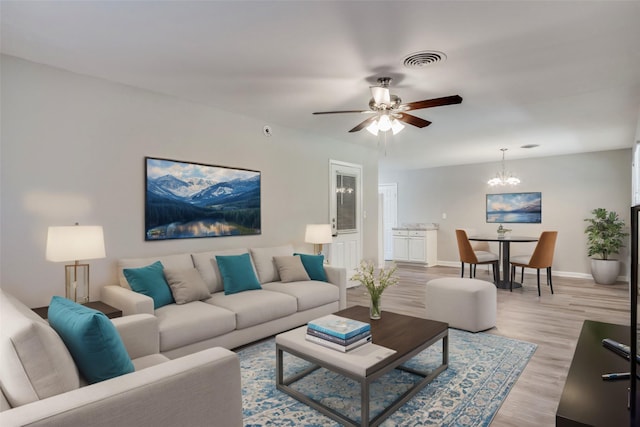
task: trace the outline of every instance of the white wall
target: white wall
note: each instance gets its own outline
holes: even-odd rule
[[[380,183],[398,182],[398,223],[435,222],[440,224],[438,235],[438,260],[444,264],[459,265],[459,260],[454,229],[459,228],[475,228],[478,234],[495,234],[498,224],[486,224],[486,193],[517,192],[542,192],[542,224],[510,224],[505,226],[512,229],[512,235],[539,235],[542,230],[559,230],[554,261],[554,274],[591,277],[586,247],[585,223],[583,219],[589,217],[592,209],[599,207],[615,210],[628,225],[631,188],[631,149],[511,161],[507,161],[507,168],[523,181],[518,187],[502,189],[491,188],[486,183],[500,168],[499,162],[482,164],[404,171],[400,172],[380,171]],[[512,244],[512,254],[531,252],[535,244]],[[619,256],[622,261],[628,260],[626,248]],[[625,277],[627,269],[624,265],[620,274]],[[497,254],[497,244],[492,244],[494,249]],[[447,214],[447,219],[442,218],[443,213]]]
[[[48,225],[104,225],[107,259],[91,260],[92,299],[99,299],[99,287],[117,282],[115,264],[118,258],[200,251],[233,247],[255,247],[292,243],[301,249],[313,249],[303,243],[305,223],[328,222],[329,159],[362,164],[364,189],[364,257],[374,259],[377,255],[377,152],[346,142],[326,139],[271,124],[274,136],[268,138],[262,135],[263,120],[243,117],[170,97],[9,57],[1,56],[2,121],[1,138],[0,285],[32,307],[47,305],[52,295],[64,295],[64,264],[45,261],[46,234]],[[258,170],[262,172],[262,235],[144,242],[144,156],[151,156]]]

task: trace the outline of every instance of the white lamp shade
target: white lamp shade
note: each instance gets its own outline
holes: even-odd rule
[[[103,231],[103,226],[58,226],[49,228],[48,233],[46,251],[46,259],[55,262],[60,262],[104,258],[106,257]]]
[[[405,126],[398,120],[397,119],[393,119],[391,123],[391,128],[394,135],[395,135],[405,128]]]
[[[373,121],[370,125],[366,127],[366,130],[372,134],[372,135],[377,136],[379,132],[378,127],[377,121]]]
[[[388,115],[387,114],[383,114],[379,117],[378,122],[378,126],[379,130],[385,132],[391,129],[392,128],[392,124],[390,119]]]
[[[332,242],[332,233],[330,224],[308,224],[306,227],[305,242],[309,243],[318,244],[324,244]]]

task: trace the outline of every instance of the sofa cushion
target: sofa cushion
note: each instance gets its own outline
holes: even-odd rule
[[[299,256],[275,256],[274,259],[280,277],[282,282],[304,281],[311,280],[304,267]]]
[[[103,313],[58,296],[54,296],[51,301],[48,312],[48,320],[51,325],[61,337],[71,354],[83,377],[90,383],[95,383],[129,373],[134,371],[134,367],[121,339],[115,327]]]
[[[170,287],[166,280],[163,272],[164,268],[162,262],[158,261],[150,265],[137,268],[125,268],[123,272],[132,290],[150,297],[154,300],[154,310],[165,305],[175,302],[171,293]]]
[[[196,301],[181,305],[173,304],[162,307],[155,311],[158,322],[160,337],[160,351],[162,352],[215,337],[233,331],[236,327],[236,317],[234,313],[201,301]]]
[[[249,250],[245,248],[241,248],[239,249],[233,249],[217,251],[212,251],[196,253],[191,254],[193,264],[199,272],[209,289],[210,293],[221,292],[224,290],[221,276],[215,257],[218,255],[235,255],[248,254]]]
[[[290,315],[297,311],[297,303],[296,298],[283,293],[264,290],[260,289],[230,295],[226,295],[222,293],[216,293],[206,302],[226,309],[236,314],[236,329],[242,329],[263,323]]]
[[[302,311],[339,301],[339,288],[332,284],[319,281],[304,281],[300,282],[291,282],[287,283],[281,282],[275,282],[263,284],[263,289],[280,292],[295,297],[297,301],[297,310]]]
[[[274,256],[289,256],[293,254],[293,247],[289,245],[261,248],[251,248],[251,254],[258,276],[260,283],[265,283],[279,281],[280,277],[274,261]]]
[[[0,290],[0,383],[7,401],[14,407],[22,405],[79,388],[80,384],[79,374],[72,358],[62,340],[49,324],[13,296]]]
[[[130,287],[123,273],[124,268],[136,268],[146,266],[154,263],[160,261],[165,268],[178,269],[185,269],[194,267],[191,257],[188,253],[180,254],[160,256],[147,258],[131,258],[118,260],[118,274],[120,286],[130,290]]]
[[[190,268],[188,269],[165,269],[164,274],[167,281],[176,304],[184,304],[188,302],[207,299],[211,296],[208,287],[204,282],[196,268]]]
[[[240,255],[229,255],[225,256],[217,255],[216,259],[223,281],[224,293],[228,295],[251,290],[261,289],[260,285],[251,264],[251,260],[249,254],[244,254]]]
[[[311,280],[315,280],[327,282],[328,281],[324,267],[324,255],[319,255],[301,254],[297,253],[293,255],[297,255],[300,256],[303,265],[305,269]]]

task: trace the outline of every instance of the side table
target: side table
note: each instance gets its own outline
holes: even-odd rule
[[[109,318],[111,319],[119,317],[122,317],[122,310],[118,309],[100,301],[92,301],[81,305],[94,309],[103,313]],[[44,319],[48,319],[48,306],[42,307],[33,308],[31,309]]]

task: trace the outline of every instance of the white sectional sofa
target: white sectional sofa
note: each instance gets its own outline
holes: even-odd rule
[[[169,359],[159,353],[158,318],[148,314],[141,314],[112,319],[113,323],[135,368],[134,372],[89,385],[81,377],[73,358],[61,338],[48,323],[14,297],[0,290],[0,413],[0,427],[27,426],[106,426],[136,427],[177,426],[202,426],[237,427],[242,425],[242,408],[240,363],[236,354],[224,348],[212,348],[174,360]]]
[[[310,320],[346,308],[346,269],[324,265],[327,282],[314,280],[282,282],[275,261],[275,257],[291,257],[295,252],[291,245],[273,247],[189,253],[147,258],[121,259],[118,263],[119,284],[102,287],[101,301],[123,310],[123,315],[142,314],[154,315],[158,322],[160,341],[160,352],[171,359],[216,346],[232,349],[304,324]],[[209,290],[206,298],[181,304],[173,303],[154,309],[154,301],[148,296],[132,291],[122,270],[147,266],[159,260],[165,269],[174,271],[196,269]],[[216,262],[216,256],[242,255],[249,254],[253,268],[261,288],[227,295],[224,291],[224,284]]]

